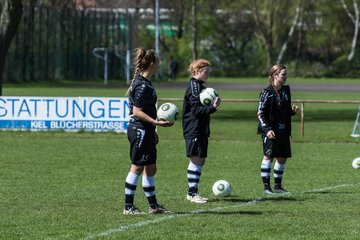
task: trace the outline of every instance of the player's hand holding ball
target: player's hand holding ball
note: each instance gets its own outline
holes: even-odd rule
[[[165,103],[161,105],[157,111],[157,116],[158,120],[156,124],[156,125],[164,127],[168,127],[172,126],[177,119],[178,115],[178,108],[172,103]]]
[[[167,121],[162,119],[161,119],[159,120],[158,120],[156,124],[157,126],[166,127],[170,127],[175,123]]]
[[[221,100],[218,93],[215,89],[211,88],[204,88],[200,94],[200,101],[203,105],[207,106],[211,106],[211,105],[217,110],[218,110],[221,102]]]
[[[220,97],[216,97],[213,104],[213,106],[217,111],[219,109],[221,102],[221,101]]]

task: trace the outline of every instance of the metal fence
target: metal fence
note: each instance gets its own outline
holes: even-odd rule
[[[104,48],[108,49],[108,77],[114,79],[125,79],[125,60],[126,50],[131,48],[128,41],[131,29],[131,15],[114,10],[109,10],[105,11],[100,9],[77,11],[73,9],[56,9],[43,6],[33,8],[25,7],[22,19],[17,32],[10,47],[6,61],[5,82],[49,81],[53,81],[57,79],[79,80],[92,79],[103,79],[104,61],[101,61],[93,56],[93,48]]]

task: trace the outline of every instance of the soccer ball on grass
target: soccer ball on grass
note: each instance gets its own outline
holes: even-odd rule
[[[219,180],[215,182],[212,188],[212,190],[215,196],[218,197],[223,197],[228,196],[230,195],[232,190],[229,182],[225,180]]]
[[[158,108],[157,113],[157,117],[159,120],[163,120],[168,121],[171,123],[173,123],[177,120],[178,114],[178,109],[175,104],[171,103],[164,103]]]
[[[352,167],[355,169],[360,169],[360,157],[356,158],[352,161]]]
[[[211,106],[214,102],[216,98],[217,97],[219,96],[218,92],[215,89],[211,88],[205,88],[200,94],[200,101],[203,105],[207,106]]]

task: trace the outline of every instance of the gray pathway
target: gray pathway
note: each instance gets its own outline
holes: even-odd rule
[[[358,92],[360,95],[360,84],[337,84],[333,83],[327,84],[316,83],[318,84],[290,84],[291,90],[294,91],[317,92]],[[259,91],[267,86],[264,84],[239,83],[213,83],[209,82],[205,85],[215,88],[219,91],[224,90],[230,90],[251,91]],[[154,82],[154,85],[159,88],[177,89],[185,89],[188,83],[180,82],[182,83],[174,82]]]
[[[308,83],[302,84],[290,84],[291,90],[293,91],[316,92],[353,92],[351,93],[358,92],[360,95],[360,84],[346,83],[347,84],[333,83],[318,83],[314,84]],[[225,83],[207,82],[206,86],[214,88],[219,91],[225,90],[252,91],[259,91],[267,86],[266,84],[238,83]],[[159,82],[153,81],[155,88],[170,89],[180,89],[185,90],[187,86],[187,82]],[[71,87],[77,87],[100,88],[104,87],[103,84],[72,84]],[[106,88],[127,88],[126,83],[110,83]]]

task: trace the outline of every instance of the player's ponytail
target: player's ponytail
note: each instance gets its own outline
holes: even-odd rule
[[[142,59],[146,53],[146,50],[141,48],[137,48],[135,49],[135,53],[134,64],[135,68],[133,77],[130,83],[130,85],[125,95],[128,96],[130,92],[134,81],[139,74],[140,72],[140,64]]]
[[[150,49],[151,50],[146,50],[142,48],[136,48],[135,51],[134,65],[135,69],[134,71],[134,75],[130,83],[130,85],[126,93],[126,96],[128,96],[132,88],[132,86],[135,80],[139,75],[142,71],[146,70],[150,65],[151,63],[156,62],[156,58],[157,58],[154,50]]]

